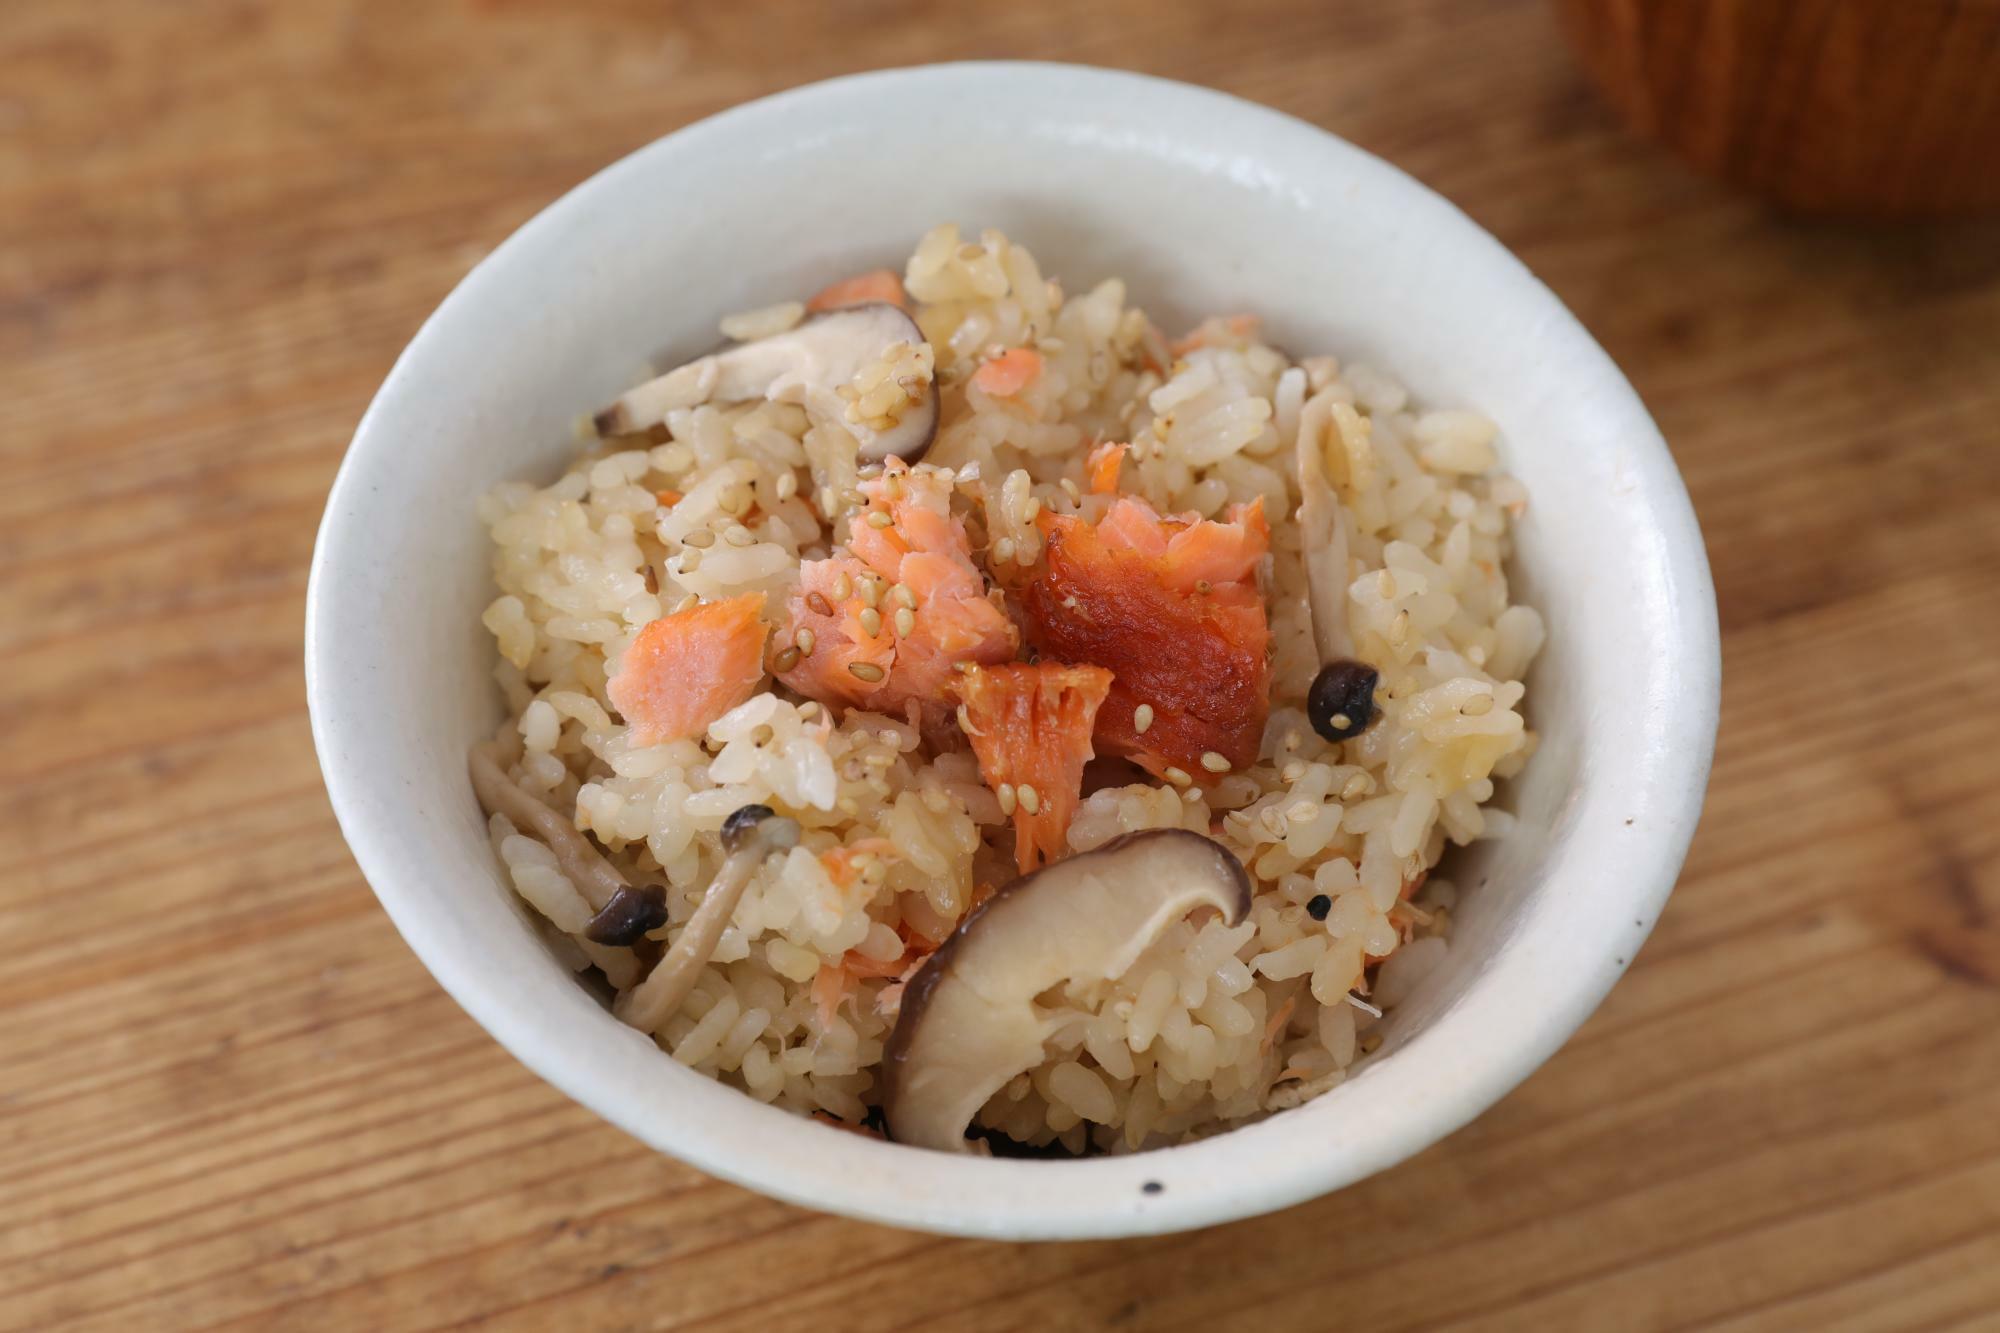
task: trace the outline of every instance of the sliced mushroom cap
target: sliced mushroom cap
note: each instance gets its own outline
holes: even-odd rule
[[[921,346],[925,335],[905,311],[886,302],[871,302],[813,315],[790,330],[731,347],[688,363],[627,392],[593,419],[600,435],[634,432],[661,422],[670,411],[710,402],[733,403],[763,399],[801,403],[813,416],[837,423],[856,437],[862,461],[880,461],[892,455],[912,462],[928,449],[938,425],[938,399],[933,385],[925,382],[890,427],[878,430],[847,418],[847,400],[840,394],[864,368],[881,360],[898,343]]]
[[[1011,882],[969,916],[908,983],[883,1062],[884,1111],[890,1139],[949,1152],[971,1152],[964,1133],[980,1107],[1015,1076],[1041,1063],[1054,1024],[1034,1002],[1040,994],[1067,981],[1116,978],[1126,972],[1165,928],[1199,906],[1214,907],[1233,926],[1248,913],[1252,889],[1237,857],[1209,838],[1184,830],[1156,830],[1131,834]]]

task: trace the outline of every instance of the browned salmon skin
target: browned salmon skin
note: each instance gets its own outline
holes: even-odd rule
[[[1217,753],[1234,769],[1256,759],[1269,706],[1269,627],[1255,573],[1271,539],[1260,501],[1234,507],[1224,521],[1161,516],[1142,500],[1121,496],[1094,526],[1080,518],[1045,513],[1039,522],[1048,544],[1042,569],[1021,592],[1030,642],[1048,659],[1106,667],[1115,677],[1095,727],[1098,750],[1134,759],[1156,775],[1175,767],[1196,781],[1214,780],[1203,756]]]

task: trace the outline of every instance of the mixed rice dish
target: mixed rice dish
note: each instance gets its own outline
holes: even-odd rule
[[[1380,1041],[1378,1022],[1447,952],[1455,887],[1431,872],[1448,846],[1505,834],[1512,818],[1488,802],[1533,753],[1521,683],[1544,635],[1539,615],[1508,600],[1509,527],[1528,497],[1498,468],[1492,423],[1467,410],[1420,411],[1381,370],[1278,351],[1249,314],[1212,318],[1171,342],[1110,278],[1072,297],[1018,243],[942,225],[921,238],[902,275],[884,269],[721,322],[730,345],[637,386],[594,416],[571,466],[552,486],[506,482],[481,500],[500,595],[485,609],[510,717],[470,761],[497,855],[561,955],[669,1057],[764,1102],[894,1140],[950,1151],[1131,1152],[1205,1135],[1297,1105],[1337,1085]]]

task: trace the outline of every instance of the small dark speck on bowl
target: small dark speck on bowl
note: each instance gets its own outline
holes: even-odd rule
[[[1635,819],[1628,817],[1624,822],[1626,826],[1631,826],[1635,823]]]
[[[1145,1181],[1142,1187],[1143,1192],[1149,1195],[1156,1195],[1164,1192],[1164,1184],[1159,1181]]]

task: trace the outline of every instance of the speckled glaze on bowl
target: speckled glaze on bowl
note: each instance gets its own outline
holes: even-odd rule
[[[1006,1238],[1110,1237],[1198,1227],[1290,1205],[1380,1171],[1462,1126],[1527,1076],[1585,1020],[1636,952],[1670,891],[1697,819],[1710,761],[1720,670],[1712,586],[1687,494],[1656,428],[1619,371],[1546,287],[1451,205],[1390,166],[1311,126],[1216,92],[1129,75],[1063,66],[986,64],[896,70],[815,85],[742,107],[672,134],[596,175],[527,224],[468,275],[408,346],[362,421],[329,499],[312,568],[305,655],[315,740],[333,804],[356,859],[397,927],[444,988],[526,1066],[635,1136],[716,1176],[807,1206],[917,1229]],[[1502,456],[1533,496],[1518,533],[1517,586],[1550,625],[1527,700],[1543,747],[1502,799],[1521,816],[1518,832],[1455,863],[1465,896],[1449,962],[1392,1016],[1383,1050],[1340,1088],[1306,1106],[1196,1144],[1132,1156],[1055,1163],[949,1156],[878,1142],[775,1110],[678,1065],[600,1008],[543,946],[501,876],[464,773],[464,751],[498,719],[490,642],[477,617],[492,594],[474,496],[502,478],[552,475],[570,449],[572,420],[634,382],[649,357],[706,349],[720,314],[813,290],[830,276],[901,259],[921,232],[941,220],[1004,228],[1074,288],[1113,273],[1169,328],[1210,310],[1261,311],[1276,344],[1381,364],[1430,406],[1477,406],[1500,423]]]

